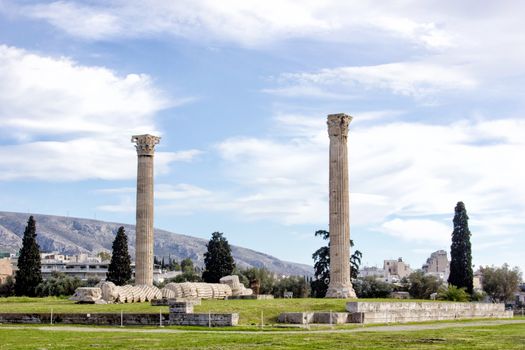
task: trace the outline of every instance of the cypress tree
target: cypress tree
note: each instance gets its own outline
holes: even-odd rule
[[[455,215],[453,220],[454,228],[452,235],[450,274],[448,279],[448,283],[459,288],[465,288],[471,295],[473,291],[473,273],[472,266],[471,245],[470,238],[471,234],[468,225],[468,216],[463,202],[458,202],[455,208]]]
[[[203,280],[208,283],[219,283],[220,278],[232,274],[235,267],[234,259],[231,254],[231,249],[228,242],[221,232],[214,232],[207,246],[207,251],[204,255],[205,269],[202,276]]]
[[[106,280],[114,283],[119,286],[124,285],[132,278],[131,259],[128,250],[127,236],[125,233],[124,227],[121,226],[118,231],[112,246],[113,252],[107,275]]]
[[[18,264],[18,270],[16,274],[15,287],[15,294],[18,296],[28,296],[32,297],[36,296],[36,287],[42,282],[41,263],[39,246],[36,240],[36,223],[33,216],[30,216],[23,237],[22,247],[19,253]]]

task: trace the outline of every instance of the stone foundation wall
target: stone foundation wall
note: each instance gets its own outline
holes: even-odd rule
[[[159,326],[162,316],[162,325],[166,326],[171,325],[181,325],[202,326],[221,327],[234,326],[238,324],[238,314],[198,314],[188,313],[170,314],[166,313],[158,314],[148,314],[124,313],[122,316],[122,324],[125,326]],[[53,315],[53,324],[73,324],[96,325],[117,326],[121,325],[121,313],[106,313],[88,314],[58,313]],[[46,324],[51,324],[51,313],[0,313],[0,323]]]
[[[282,313],[278,318],[278,322],[282,323],[297,324],[340,324],[349,323],[351,318],[349,313],[339,312],[291,312],[289,313]]]
[[[513,318],[513,311],[505,311],[504,304],[472,303],[434,302],[348,302],[346,308],[349,313],[333,312],[292,312],[279,314],[278,322],[282,323],[299,324],[331,324],[354,323],[391,323],[416,322],[446,320],[453,320],[475,318]]]
[[[239,317],[237,313],[229,314],[200,314],[190,313],[186,314],[182,313],[171,313],[169,317],[170,325],[193,326],[206,326],[217,327],[234,326],[238,325]]]
[[[474,303],[444,302],[349,302],[345,308],[351,315],[351,322],[358,323],[382,323],[397,322],[395,323],[462,319],[477,318],[512,318],[512,312],[505,311],[504,304]]]
[[[121,325],[121,313],[97,313],[93,314],[67,313],[58,313],[53,315],[53,324],[75,324],[98,325]],[[162,316],[162,325],[168,325],[169,321],[169,313],[157,314],[122,313],[122,324],[127,326],[132,325],[159,325]],[[37,324],[51,324],[51,313],[34,313],[30,314],[20,313],[2,313],[0,316],[0,323],[14,323]]]
[[[270,300],[274,299],[274,296],[272,295],[261,294],[257,295],[246,295],[230,296],[225,299],[232,300],[240,299],[245,300],[245,299],[252,300]]]

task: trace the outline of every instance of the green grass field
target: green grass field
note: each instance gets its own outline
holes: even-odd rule
[[[467,327],[460,327],[460,323],[473,322],[463,321],[442,329],[412,330],[399,330],[389,327],[392,331],[373,332],[375,326],[348,325],[338,326],[331,330],[328,326],[313,327],[309,330],[302,328],[289,329],[265,326],[261,332],[258,327],[262,311],[266,325],[274,324],[278,314],[285,311],[344,311],[346,300],[328,299],[275,299],[273,300],[215,300],[203,301],[202,305],[195,307],[195,312],[239,312],[241,326],[230,328],[225,332],[220,329],[200,327],[128,327],[120,328],[79,326],[73,329],[60,325],[55,325],[45,330],[39,329],[40,325],[0,325],[0,350],[9,349],[275,349],[463,349],[525,349],[525,323],[483,326],[472,324]],[[153,307],[148,303],[101,305],[75,304],[67,299],[55,298],[0,298],[0,312],[50,312],[52,308],[54,313],[67,312],[92,313],[103,312],[146,312],[157,313],[161,310],[167,312],[167,307]],[[443,322],[425,323],[425,325],[438,324]],[[159,331],[164,333],[146,333],[149,331]]]
[[[307,298],[303,299],[244,300],[203,300],[202,304],[194,307],[195,313],[240,313],[239,325],[260,325],[262,316],[265,324],[272,324],[276,323],[278,315],[283,312],[322,311],[344,312],[347,300]],[[111,304],[104,305],[86,304],[77,304],[64,298],[49,297],[43,298],[12,297],[8,298],[0,298],[0,312],[31,313],[50,313],[52,309],[54,313],[101,313],[105,312],[144,313],[151,313],[168,312],[168,307],[155,307],[147,303]],[[387,301],[387,299],[359,299],[363,301]]]
[[[272,300],[203,300],[201,305],[195,306],[194,311],[198,313],[240,313],[240,325],[259,325],[262,316],[265,324],[271,324],[276,322],[278,316],[281,312],[322,311],[344,312],[346,301],[334,299],[274,299]],[[54,313],[95,313],[112,312],[137,313],[151,313],[168,312],[168,307],[155,307],[147,303],[111,304],[104,305],[86,304],[77,304],[66,299],[53,297],[41,298],[13,297],[9,298],[0,298],[0,312],[29,313],[50,313],[52,309]]]
[[[81,331],[75,330],[62,331],[58,330],[40,330],[29,327],[18,329],[6,329],[0,325],[0,350],[9,349],[174,349],[456,349],[525,349],[525,324],[442,329],[418,331],[372,332],[367,331],[354,333],[344,332],[301,332],[283,333],[247,332],[182,332],[178,333],[102,332],[93,329]]]

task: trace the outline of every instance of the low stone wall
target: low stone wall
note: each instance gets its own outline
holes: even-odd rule
[[[348,323],[350,319],[350,314],[342,312],[291,312],[289,313],[281,313],[278,318],[278,322],[282,323],[295,324],[341,324]]]
[[[225,299],[232,300],[240,299],[244,300],[246,299],[253,300],[269,300],[274,299],[274,296],[272,295],[261,294],[259,295],[244,295],[230,296]]]
[[[221,327],[234,326],[238,325],[239,316],[237,313],[227,314],[202,314],[190,313],[186,314],[182,313],[171,313],[169,317],[169,321],[170,325],[193,326],[200,326]]]
[[[278,318],[278,322],[282,323],[299,324],[332,324],[355,323],[390,323],[417,322],[443,320],[451,320],[475,318],[513,318],[513,311],[505,311],[504,304],[474,303],[432,302],[348,302],[346,308],[348,313],[336,312],[296,312],[282,313]]]
[[[95,325],[118,326],[122,325],[127,326],[160,326],[177,325],[223,327],[234,326],[238,325],[239,316],[237,313],[229,314],[205,314],[183,313],[142,314],[134,313],[123,313],[121,318],[121,313],[105,313],[87,314],[61,313],[53,314],[52,319],[50,313],[0,313],[0,323],[46,324],[72,324]]]
[[[168,306],[174,303],[179,302],[185,302],[190,303],[195,306],[196,305],[201,305],[201,299],[197,299],[177,298],[170,299],[166,298],[161,298],[163,299],[155,299],[150,302],[152,306]]]
[[[158,314],[130,313],[100,313],[89,314],[71,313],[57,313],[52,315],[52,321],[50,313],[0,313],[0,323],[13,323],[36,324],[74,324],[97,325],[109,325],[113,326],[122,324],[127,326],[132,325],[160,325],[162,319],[162,325],[168,325],[169,321],[169,313]]]
[[[357,323],[382,323],[397,322],[395,323],[447,320],[465,319],[474,318],[512,318],[512,312],[505,311],[504,304],[474,303],[444,302],[348,302],[345,309],[351,314],[351,318],[350,322]]]
[[[313,323],[314,312],[289,312],[287,313],[281,313],[278,318],[278,322],[282,323],[297,324],[308,324]]]

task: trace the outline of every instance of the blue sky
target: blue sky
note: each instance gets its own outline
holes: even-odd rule
[[[322,243],[313,233],[328,226],[328,145],[326,114],[344,112],[353,116],[349,138],[351,202],[351,234],[367,265],[382,264],[382,259],[402,257],[414,267],[420,267],[432,251],[449,248],[455,202],[464,200],[470,217],[474,264],[512,264],[525,268],[523,257],[525,217],[524,117],[525,45],[522,2],[399,1],[381,5],[370,1],[85,1],[0,1],[0,210],[94,218],[134,224],[136,155],[130,136],[149,132],[163,137],[156,152],[156,227],[205,238],[215,231],[223,231],[231,243],[262,251],[287,260],[312,264],[311,255]]]

